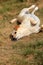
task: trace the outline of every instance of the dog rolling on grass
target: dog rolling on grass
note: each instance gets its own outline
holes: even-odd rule
[[[43,25],[40,26],[40,19],[34,14],[36,10],[37,12],[38,9],[39,8],[34,5],[33,5],[28,8],[26,8],[22,9],[22,10],[18,16],[18,17],[12,20],[11,19],[11,23],[15,22],[15,21],[20,25],[15,26],[14,30],[13,31],[10,36],[11,40],[17,40],[25,36],[27,36],[33,33],[38,33],[42,31],[43,27]],[[34,8],[34,9],[30,14],[29,10],[31,9]]]

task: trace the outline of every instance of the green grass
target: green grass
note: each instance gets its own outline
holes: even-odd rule
[[[14,51],[14,54],[17,54],[23,57],[24,58],[20,61],[19,59],[18,62],[16,58],[17,63],[16,61],[17,65],[21,64],[21,65],[25,64],[23,65],[41,65],[42,64],[43,65],[43,49],[42,51],[43,45],[43,41],[36,41],[38,42],[30,43],[21,43],[19,42],[14,45],[13,43],[12,45],[12,49],[17,51]],[[25,60],[29,57],[27,56],[31,57],[32,54],[33,56],[33,58],[32,59],[28,61],[29,60]],[[26,44],[27,44],[27,45],[26,46]]]

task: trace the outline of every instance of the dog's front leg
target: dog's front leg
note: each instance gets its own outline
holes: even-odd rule
[[[17,18],[15,18],[11,20],[10,23],[13,23],[17,21]]]

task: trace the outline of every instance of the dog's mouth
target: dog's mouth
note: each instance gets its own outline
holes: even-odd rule
[[[12,41],[16,41],[18,39],[14,37],[13,37],[12,33],[11,35],[10,33],[10,38]]]

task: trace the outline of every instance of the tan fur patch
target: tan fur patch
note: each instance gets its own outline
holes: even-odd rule
[[[17,25],[13,28],[16,30],[21,26]]]

